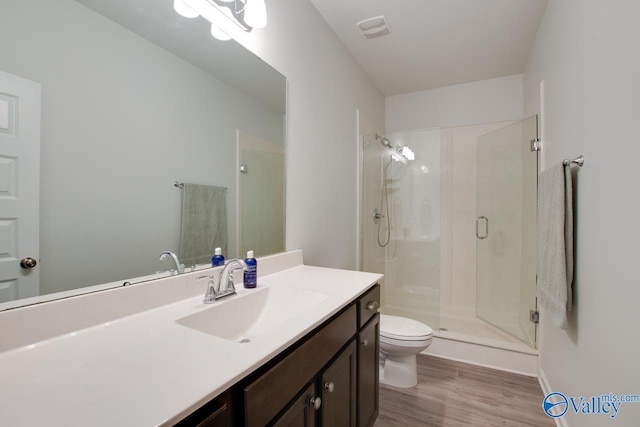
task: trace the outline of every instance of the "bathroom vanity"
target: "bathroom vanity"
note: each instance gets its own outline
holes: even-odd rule
[[[372,426],[378,414],[378,386],[379,316],[378,311],[380,292],[378,284],[337,314],[272,360],[180,422],[178,426],[264,426],[270,424],[281,426],[301,425],[306,426],[322,425],[331,426]]]
[[[203,272],[194,273],[0,313],[0,401],[3,423],[10,425],[113,425],[248,426],[281,425],[372,426],[378,414],[379,285],[380,275],[368,273],[304,266],[300,250],[261,259],[257,290],[239,289],[237,296],[203,305],[204,283],[195,281]]]

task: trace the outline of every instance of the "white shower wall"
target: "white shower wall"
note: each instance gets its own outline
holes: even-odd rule
[[[385,284],[383,288],[384,300],[384,313],[410,317],[437,328],[439,324],[441,276],[440,254],[441,250],[441,211],[440,182],[441,176],[440,129],[426,129],[417,131],[390,133],[386,135],[394,146],[408,146],[415,152],[415,159],[404,164],[394,161],[388,166],[386,177],[391,229],[389,244],[385,248]],[[379,185],[378,208],[384,213],[381,189]],[[386,237],[383,219],[380,235],[383,243]],[[383,166],[389,163],[389,154],[382,157]]]
[[[476,146],[478,137],[503,127],[523,117],[522,75],[506,77],[386,98],[386,126],[390,137],[418,134],[417,132],[397,132],[403,129],[422,129],[429,128],[438,133],[441,165],[439,196],[440,206],[438,253],[431,253],[429,258],[438,260],[438,287],[430,283],[432,279],[427,280],[425,286],[431,290],[429,302],[423,307],[433,316],[422,316],[434,329],[441,328],[496,342],[502,342],[517,346],[517,341],[504,332],[476,318],[476,249],[475,220],[478,214],[476,188],[477,165]],[[396,271],[385,271],[387,287],[403,287],[395,281],[411,283],[411,273],[405,267]],[[521,265],[513,265],[515,275]],[[362,230],[366,240],[367,230]]]

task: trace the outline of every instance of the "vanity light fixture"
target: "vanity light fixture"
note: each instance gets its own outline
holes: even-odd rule
[[[267,16],[266,9],[265,0],[245,0],[250,2],[250,6],[248,8],[245,2],[245,12],[244,14],[245,22],[252,27],[260,29],[265,27],[267,23]]]
[[[194,18],[200,15],[199,14],[196,10],[193,9],[183,1],[181,0],[174,0],[174,4],[173,5],[176,12],[180,15],[187,18]]]
[[[229,40],[239,31],[248,32],[255,28],[262,28],[266,26],[267,20],[265,0],[174,0],[174,8],[176,12],[182,16],[189,18],[193,18],[201,16],[211,23],[211,32],[212,36],[220,40]]]

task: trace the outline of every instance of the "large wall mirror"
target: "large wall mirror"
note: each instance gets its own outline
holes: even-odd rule
[[[175,14],[170,0],[5,0],[0,3],[0,72],[38,83],[41,88],[39,169],[39,204],[38,255],[20,253],[20,236],[12,226],[21,220],[9,212],[0,212],[0,286],[0,310],[40,300],[67,296],[82,288],[89,291],[165,274],[174,267],[170,260],[158,260],[163,251],[179,252],[183,190],[174,183],[192,183],[226,188],[227,258],[241,256],[250,248],[259,256],[284,250],[284,156],[286,100],[286,78],[234,41],[222,42],[210,37],[208,24],[202,18],[188,19]],[[8,271],[27,255],[39,260],[32,272],[19,271],[15,280]],[[0,175],[12,174],[10,156],[0,152]],[[21,287],[20,277],[38,277],[37,293]],[[0,86],[0,100],[11,90]],[[1,177],[0,187],[12,180]],[[247,173],[240,173],[241,162]],[[26,162],[17,166],[27,170]]]

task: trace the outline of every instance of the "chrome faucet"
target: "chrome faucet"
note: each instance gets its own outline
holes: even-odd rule
[[[223,267],[219,274],[217,284],[214,277],[215,276],[200,276],[197,280],[209,279],[205,293],[203,302],[207,304],[213,303],[218,299],[236,294],[233,276],[233,272],[240,269],[246,270],[247,266],[243,260],[239,259],[232,259]],[[224,288],[221,287],[224,282],[225,284]],[[235,268],[230,267],[235,264]]]
[[[184,265],[180,263],[179,259],[175,253],[169,251],[165,251],[160,255],[159,260],[165,260],[169,257],[174,261],[176,268],[177,274],[183,274],[184,272]]]

